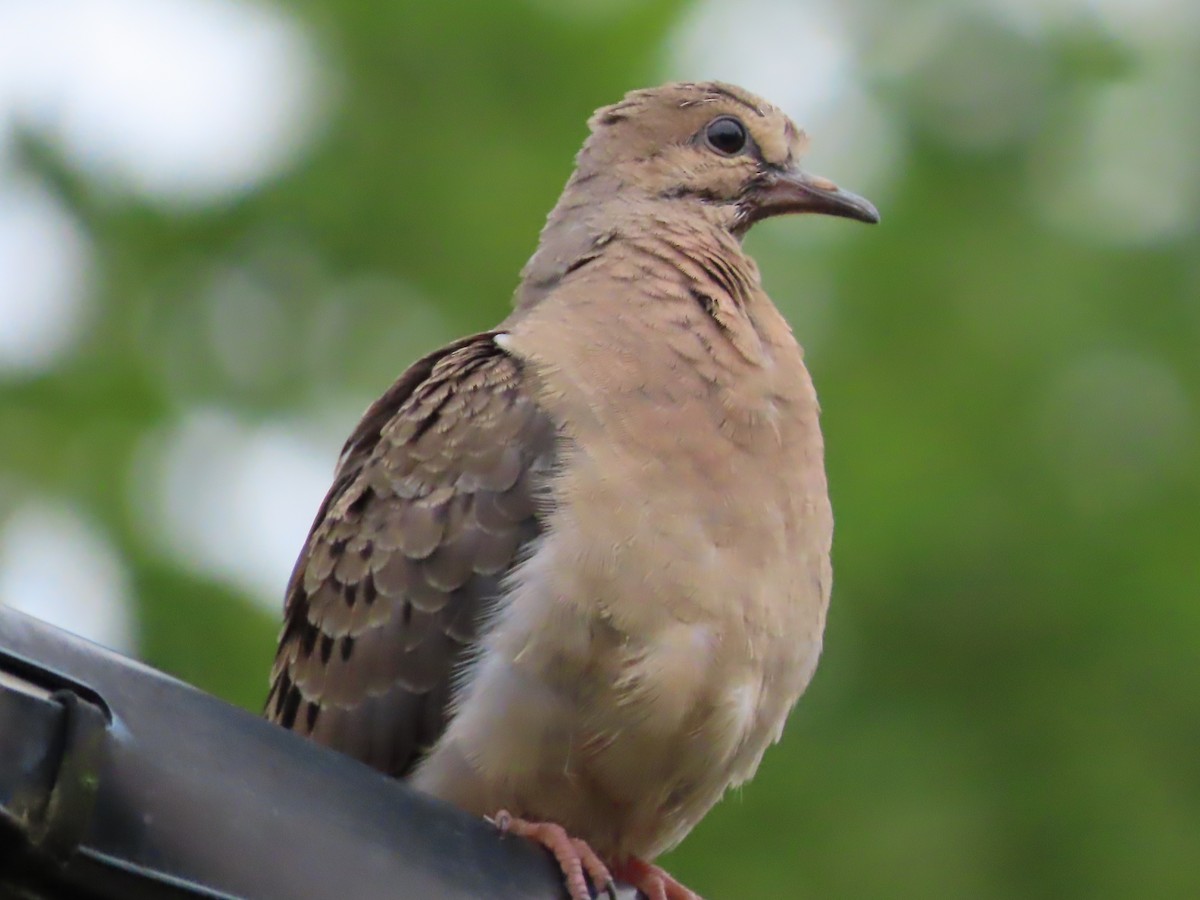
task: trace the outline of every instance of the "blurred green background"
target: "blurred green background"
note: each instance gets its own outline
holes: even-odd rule
[[[821,392],[836,520],[834,600],[820,673],[754,782],[721,803],[665,865],[709,898],[1200,898],[1200,100],[1200,7],[1190,0],[1078,0],[649,2],[612,0],[464,3],[202,0],[7,1],[0,12],[0,596],[254,710],[263,702],[284,583],[345,436],[365,405],[421,352],[499,321],[596,106],[666,78],[733,80],[783,105],[812,135],[810,168],[874,199],[884,215],[880,227],[799,218],[761,225],[747,242],[803,345]]]

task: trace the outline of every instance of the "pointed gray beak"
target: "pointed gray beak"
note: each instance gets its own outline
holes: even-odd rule
[[[785,214],[812,213],[849,218],[872,224],[880,222],[880,216],[873,203],[858,195],[840,188],[828,179],[795,169],[771,173],[751,196],[749,210],[752,221]]]

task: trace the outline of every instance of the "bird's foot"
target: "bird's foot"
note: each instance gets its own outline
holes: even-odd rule
[[[585,841],[570,836],[562,826],[548,822],[533,822],[512,816],[507,810],[500,810],[489,820],[504,834],[513,834],[528,838],[544,846],[553,854],[563,873],[572,900],[591,900],[592,895],[584,872],[598,889],[607,893],[611,900],[617,900],[615,884],[609,869]]]
[[[631,858],[613,869],[618,878],[636,888],[650,900],[702,900],[698,895],[677,881],[669,874],[659,867],[636,858]]]

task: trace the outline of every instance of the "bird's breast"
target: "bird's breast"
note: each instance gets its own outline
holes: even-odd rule
[[[725,477],[698,478],[684,459],[667,454],[653,464],[631,465],[617,458],[632,452],[606,441],[590,446],[567,442],[550,493],[544,535],[514,576],[440,753],[471,747],[467,778],[455,768],[444,769],[455,791],[477,778],[480,812],[499,805],[556,821],[612,854],[632,853],[651,858],[677,843],[730,786],[749,779],[815,669],[820,650],[828,582],[828,511],[824,495],[804,496],[805,487],[745,470],[745,493],[714,488]]]
[[[559,428],[556,472],[544,487],[542,537],[515,572],[479,655],[467,675],[447,734],[415,777],[419,785],[484,814],[499,806],[559,822],[604,854],[654,856],[677,843],[729,786],[749,778],[811,676],[819,654],[828,593],[831,526],[815,397],[790,333],[773,336],[772,357],[762,366],[729,348],[692,329],[695,302],[677,319],[656,317],[651,293],[633,293],[627,315],[580,304],[551,310],[552,297],[520,319],[502,346],[523,359],[538,403]]]
[[[517,574],[507,606],[496,625],[480,677],[496,679],[491,688],[509,707],[529,702],[530,715],[540,717],[533,783],[557,785],[545,794],[557,807],[537,811],[558,821],[566,816],[586,829],[593,820],[619,823],[610,838],[621,849],[652,857],[677,842],[729,786],[748,779],[814,670],[820,650],[825,598],[819,570],[827,564],[820,553],[807,553],[782,535],[751,534],[742,542],[707,521],[694,497],[691,503],[662,483],[625,482],[624,490],[576,456],[557,490],[580,492],[557,503],[540,546]],[[790,503],[761,504],[756,517],[781,525],[792,512]],[[661,506],[659,499],[674,493],[676,502]]]

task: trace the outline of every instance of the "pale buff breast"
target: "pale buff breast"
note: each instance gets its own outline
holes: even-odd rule
[[[561,823],[605,855],[653,858],[677,843],[729,786],[749,778],[817,664],[822,620],[811,597],[791,598],[795,614],[773,616],[769,625],[755,620],[753,610],[768,603],[769,590],[798,590],[798,580],[749,579],[739,584],[732,574],[738,565],[721,549],[692,543],[691,565],[647,566],[636,543],[601,559],[594,540],[581,545],[577,525],[559,520],[521,571],[448,733],[415,779],[418,785],[485,814],[501,807]],[[675,614],[674,598],[688,599],[686,618]],[[710,603],[718,593],[734,602]]]
[[[605,855],[654,857],[678,843],[728,787],[749,778],[812,674],[820,651],[828,589],[829,516],[823,477],[813,478],[804,462],[812,448],[773,443],[781,458],[764,458],[743,450],[714,453],[709,439],[690,449],[675,437],[652,464],[631,462],[647,455],[621,441],[592,439],[582,425],[567,446],[543,541],[519,571],[445,738],[416,776],[416,784],[485,815],[502,806],[522,815],[559,822]]]

